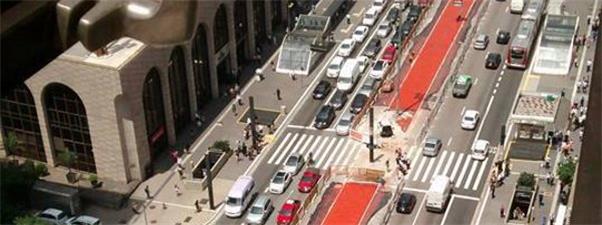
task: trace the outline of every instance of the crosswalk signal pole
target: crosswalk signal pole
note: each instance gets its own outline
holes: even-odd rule
[[[209,162],[209,155],[207,151],[205,154],[205,164],[207,184],[208,193],[209,201],[209,205],[211,210],[214,210],[215,208],[213,191],[212,178],[211,170],[211,166]]]
[[[369,112],[369,127],[370,131],[369,136],[369,142],[368,146],[369,150],[369,157],[370,163],[374,162],[374,146],[375,148],[374,141],[374,118],[373,107],[370,107]]]
[[[252,142],[253,150],[256,150],[258,146],[257,133],[256,125],[257,125],[256,120],[254,104],[254,100],[253,96],[249,96],[249,107],[250,125],[251,130]]]

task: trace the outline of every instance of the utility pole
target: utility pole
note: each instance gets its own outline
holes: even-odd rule
[[[257,126],[256,120],[254,104],[254,98],[253,96],[249,96],[249,111],[251,131],[252,140],[252,144],[253,150],[257,150],[258,146],[257,133],[256,124]]]
[[[506,136],[505,125],[503,125],[501,126],[500,141],[500,145],[503,145],[505,141]]]
[[[374,140],[374,116],[373,107],[370,107],[369,112],[369,136],[369,142],[368,146],[369,150],[369,157],[370,163],[374,162],[374,147],[375,149]]]
[[[209,151],[205,153],[205,163],[206,175],[209,201],[210,209],[213,210],[215,209],[213,192],[212,179],[211,169],[210,168],[211,166],[209,162]],[[210,149],[211,148],[207,149],[210,150]]]

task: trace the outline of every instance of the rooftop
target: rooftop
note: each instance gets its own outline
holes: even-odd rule
[[[519,96],[513,111],[512,116],[513,119],[520,119],[537,120],[543,122],[553,122],[558,108],[560,98],[557,95],[549,93],[521,93]]]
[[[541,35],[539,39],[537,49],[534,55],[534,61],[533,72],[538,74],[553,75],[564,75],[568,74],[571,64],[571,59],[573,46],[573,38],[577,30],[578,18],[574,16],[548,15],[545,20]]]
[[[74,45],[62,54],[60,57],[61,58],[73,61],[81,62],[98,66],[107,67],[114,69],[119,69],[143,49],[146,45],[139,41],[128,37],[123,37],[107,45],[106,49],[107,53],[106,55],[98,56],[94,53],[89,51],[79,42]]]

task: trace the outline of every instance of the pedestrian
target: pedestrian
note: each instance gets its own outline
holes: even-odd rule
[[[587,15],[587,25],[590,25],[591,23],[591,18],[592,20],[591,15]]]
[[[346,19],[347,25],[351,24],[351,17],[348,13],[346,16]]]
[[[313,166],[314,161],[313,160],[313,152],[309,152],[308,156],[308,160],[310,168],[312,166]]]
[[[503,218],[505,217],[505,213],[504,206],[503,204],[500,209],[500,217]]]
[[[180,187],[176,184],[174,184],[174,192],[175,192],[177,197],[179,197],[182,193]]]
[[[201,208],[199,200],[195,200],[194,204],[196,209],[196,212],[201,212]]]
[[[389,169],[389,160],[386,160],[385,165],[386,163],[386,171],[390,170]]]
[[[575,57],[574,60],[574,67],[577,68],[578,68],[578,57]]]
[[[543,193],[539,193],[539,205],[542,206],[544,205],[543,197],[544,197]]]
[[[237,111],[236,104],[233,104],[231,108],[232,112],[236,118],[237,114],[238,116]]]
[[[491,190],[491,194],[493,200],[495,197],[495,185],[492,184],[490,188]]]
[[[242,98],[240,94],[236,94],[236,98],[239,105],[242,106],[243,104]]]
[[[145,195],[146,193],[147,199],[153,198],[152,197],[150,193],[149,187],[147,184],[144,189]]]
[[[182,167],[178,166],[176,167],[176,171],[178,174],[180,179],[183,179],[184,178],[183,169]]]
[[[238,161],[236,162],[240,161],[240,153],[242,149],[237,149],[235,152],[236,161]]]
[[[591,59],[588,59],[586,65],[586,70],[587,72],[591,72],[592,68],[592,65],[593,63]]]
[[[281,92],[279,88],[277,89],[276,90],[276,95],[278,100],[282,100],[281,96]]]
[[[295,74],[291,72],[290,71],[289,76],[294,82],[296,79]]]
[[[270,63],[270,65],[272,69],[272,71],[275,71],[276,67],[275,66],[275,62],[273,59]]]

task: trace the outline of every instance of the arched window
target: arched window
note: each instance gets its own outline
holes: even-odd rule
[[[35,160],[46,162],[46,157],[40,131],[40,129],[35,104],[32,95],[29,90],[25,85],[20,85],[2,94],[0,112],[2,122],[3,140],[5,144],[9,135],[15,137],[17,141],[17,145],[12,152],[8,152],[8,154],[12,154]]]
[[[190,120],[190,109],[188,89],[187,82],[186,71],[183,51],[181,47],[176,47],[173,51],[170,58],[168,72],[170,87],[171,100],[172,104],[173,117],[175,125],[176,132],[182,130]]]
[[[217,52],[223,48],[228,42],[229,31],[228,30],[228,21],[226,7],[223,3],[222,5],[220,5],[216,13],[214,20],[214,27],[213,31],[214,33],[214,37],[215,51]]]
[[[197,102],[197,110],[200,110],[204,104],[208,102],[211,98],[211,84],[209,67],[208,60],[208,48],[207,35],[206,31],[205,26],[201,24],[197,28],[196,33],[193,40],[192,47],[193,69],[195,81],[195,91]]]
[[[246,1],[244,0],[236,0],[235,4],[234,5],[235,10],[234,11],[235,29],[236,39],[238,43],[241,39],[243,39],[243,36],[247,34],[248,27],[247,24],[247,12]]]
[[[96,173],[95,163],[90,136],[86,110],[80,98],[72,89],[62,84],[55,83],[47,86],[43,94],[50,136],[51,147],[57,159],[58,164],[65,165],[65,162],[61,161],[59,154],[64,151],[68,151],[75,154],[76,159],[72,165],[73,168],[87,172]]]
[[[153,157],[157,155],[156,153],[164,148],[167,144],[167,135],[166,131],[163,98],[160,79],[158,71],[153,67],[147,75],[144,83],[143,92],[143,104],[146,122],[146,126],[151,156]]]

